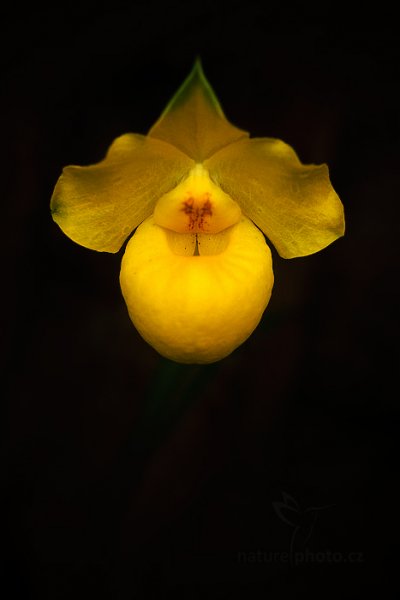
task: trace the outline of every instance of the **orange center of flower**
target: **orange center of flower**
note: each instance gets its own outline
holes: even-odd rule
[[[158,225],[178,233],[207,233],[212,234],[220,232],[238,222],[241,217],[241,210],[237,203],[212,181],[207,170],[200,164],[196,164],[186,179],[179,184],[170,192],[161,197],[156,205],[154,213],[154,222]]]
[[[212,211],[212,204],[210,200],[211,193],[206,192],[202,199],[191,197],[184,201],[182,210],[188,217],[188,229],[194,233],[203,232],[208,230],[213,212]]]

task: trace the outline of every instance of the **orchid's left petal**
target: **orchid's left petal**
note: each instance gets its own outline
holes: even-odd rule
[[[284,259],[308,255],[319,251],[344,234],[344,215],[343,206],[329,179],[328,169],[326,165],[303,165],[292,148],[280,140],[269,138],[241,140],[223,149],[204,162],[204,166],[209,172],[210,176],[232,199],[238,203],[243,213],[255,223],[271,241]]]
[[[77,243],[90,249],[114,253],[118,251],[129,234],[145,219],[151,214],[158,199],[178,185],[195,164],[192,160],[176,148],[163,141],[135,134],[125,134],[113,141],[105,159],[98,163],[87,167],[71,166],[65,168],[55,187],[51,201],[51,209],[53,218],[67,236]]]

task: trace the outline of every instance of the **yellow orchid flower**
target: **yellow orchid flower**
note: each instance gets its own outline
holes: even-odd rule
[[[280,140],[269,138],[253,138],[228,122],[198,60],[190,74],[147,135],[125,134],[114,140],[103,161],[87,167],[71,166],[65,168],[55,187],[51,202],[52,218],[72,240],[85,247],[99,251],[118,252],[127,237],[137,228],[126,247],[122,261],[120,283],[132,322],[144,339],[165,357],[181,363],[210,363],[224,358],[248,338],[258,324],[271,296],[273,277],[271,254],[263,234],[272,242],[280,255],[285,258],[304,256],[319,251],[344,234],[344,216],[342,203],[330,183],[327,165],[303,165],[292,148]]]

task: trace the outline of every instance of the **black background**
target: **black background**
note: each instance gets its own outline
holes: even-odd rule
[[[387,598],[396,597],[398,467],[395,440],[398,430],[397,272],[398,210],[398,49],[396,20],[382,3],[371,9],[324,4],[250,2],[173,2],[158,6],[151,1],[108,5],[6,7],[1,21],[2,215],[2,285],[4,418],[2,425],[3,572],[1,585],[5,598],[114,598],[290,598],[359,598],[374,586]],[[182,366],[166,361],[142,341],[130,323],[117,281],[123,251],[115,255],[95,253],[73,244],[50,219],[49,202],[55,182],[65,164],[89,164],[101,159],[113,138],[128,131],[146,133],[190,69],[198,54],[229,119],[255,136],[279,137],[294,146],[303,162],[328,162],[332,181],[346,208],[347,235],[313,257],[283,261],[273,250],[275,285],[271,302],[255,334],[227,359],[208,367]],[[296,510],[276,508],[286,499]]]

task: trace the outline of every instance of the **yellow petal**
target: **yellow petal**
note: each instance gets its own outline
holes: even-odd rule
[[[206,169],[200,164],[196,164],[186,179],[175,188],[160,198],[155,207],[154,216],[155,223],[161,226],[180,233],[216,233],[238,222],[241,217],[241,210],[237,203],[235,202],[216,185],[212,182]]]
[[[201,162],[226,145],[243,138],[248,137],[247,133],[229,123],[224,114],[216,96],[205,76],[201,66],[200,61],[196,61],[192,71],[169,103],[159,119],[149,132],[150,136],[163,140],[177,147],[197,162]]]
[[[213,235],[199,234],[199,255],[189,255],[188,249],[195,239],[195,234],[176,234],[156,225],[152,216],[140,225],[128,244],[122,262],[120,279],[122,292],[132,321],[144,339],[166,358],[185,363],[210,363],[221,359],[229,354],[249,337],[259,322],[270,298],[273,284],[271,253],[261,232],[245,217],[240,222],[218,234]],[[183,239],[182,245],[175,243],[178,235]]]
[[[146,218],[152,213],[157,199],[175,187],[194,165],[193,161],[172,146],[162,141],[135,134],[125,134],[115,140],[109,149],[106,158],[97,164],[85,167],[71,166],[65,168],[55,187],[51,201],[51,209],[53,218],[67,236],[82,246],[99,251],[117,252],[129,234]]]
[[[342,204],[330,182],[327,165],[303,165],[292,148],[280,140],[268,138],[239,141],[221,150],[204,163],[214,181],[219,184],[224,191],[239,204],[244,215],[250,218],[266,234],[282,257],[289,258],[308,255],[317,252],[344,234],[344,216]]]

